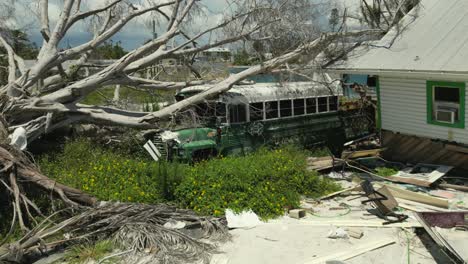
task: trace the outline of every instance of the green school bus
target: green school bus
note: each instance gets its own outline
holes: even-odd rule
[[[194,162],[216,156],[241,155],[255,150],[264,145],[274,146],[289,143],[298,144],[307,148],[317,145],[326,145],[335,155],[339,154],[343,145],[346,141],[367,135],[372,129],[372,111],[366,111],[360,108],[352,110],[342,110],[340,106],[342,95],[342,89],[340,85],[329,86],[314,82],[290,82],[280,83],[262,83],[242,85],[237,85],[216,98],[197,105],[193,107],[198,126],[174,131],[165,131],[158,133],[145,146],[154,159],[177,160],[189,162]],[[205,91],[210,86],[195,86],[183,89],[176,94],[176,100],[182,100],[195,94]]]

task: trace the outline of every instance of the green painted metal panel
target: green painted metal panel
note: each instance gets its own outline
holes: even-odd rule
[[[195,128],[191,129],[185,129],[176,131],[177,135],[178,133],[178,138],[181,142],[190,141],[204,140],[211,139],[215,138],[216,134],[216,130],[211,128]]]
[[[378,77],[377,76],[376,84],[377,102],[377,129],[382,129],[382,110],[380,92],[380,81]]]
[[[191,150],[206,149],[215,148],[216,146],[216,142],[212,140],[197,140],[199,141],[194,141],[187,143],[181,144],[180,147],[187,150]]]

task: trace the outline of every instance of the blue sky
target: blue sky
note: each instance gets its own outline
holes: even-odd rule
[[[116,42],[120,41],[125,49],[130,50],[136,48],[146,41],[152,38],[152,30],[146,26],[142,21],[134,21],[125,26],[120,32],[113,36],[112,41]],[[86,29],[85,25],[81,23],[71,28],[61,43],[61,46],[73,46],[81,44],[89,40],[92,36]],[[225,0],[202,0],[201,2],[206,8],[205,12],[208,16],[204,19],[198,20],[201,25],[208,23],[213,22],[213,17],[218,17],[220,13],[227,7]],[[27,24],[26,29],[31,40],[40,46],[42,42],[42,37],[37,26],[37,20],[33,20],[30,15],[31,21],[23,22],[23,23]],[[52,22],[59,16],[60,10],[59,0],[50,1],[49,13]],[[93,5],[102,0],[88,0],[89,4]],[[24,10],[19,10],[20,13],[28,13],[30,12]],[[160,15],[158,18],[163,19]],[[25,16],[26,19],[29,16]],[[22,14],[22,16],[27,14]]]
[[[130,23],[122,30],[111,39],[115,42],[120,41],[125,49],[130,50],[139,46],[153,36],[150,28],[146,27],[142,21],[136,21]],[[201,2],[206,8],[205,12],[208,16],[203,19],[198,19],[195,24],[202,28],[205,25],[212,25],[221,18],[221,14],[225,9],[227,7],[226,0],[202,0]],[[84,24],[80,23],[73,27],[67,34],[62,41],[61,46],[75,46],[87,41],[92,37],[90,33],[88,33]],[[37,20],[33,20],[31,15],[32,11],[23,10],[19,10],[20,14],[22,12],[25,19],[22,21],[27,21],[27,17],[31,18],[31,22],[18,22],[28,24],[27,31],[31,40],[40,46],[42,42],[42,38],[37,27]],[[53,24],[54,19],[57,19],[60,13],[60,0],[50,0],[49,13]],[[314,1],[335,1],[341,5],[352,3],[360,0],[311,0]],[[102,5],[103,0],[89,0],[84,2],[88,2],[88,5],[93,6],[97,6]],[[328,21],[328,14],[324,14],[322,21]]]

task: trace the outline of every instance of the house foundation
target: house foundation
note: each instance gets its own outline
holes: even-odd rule
[[[391,161],[397,161],[407,163],[420,163],[445,165],[468,170],[468,146],[458,145],[453,143],[421,137],[397,133],[390,131],[382,130],[382,146],[387,149],[383,153],[384,158]]]

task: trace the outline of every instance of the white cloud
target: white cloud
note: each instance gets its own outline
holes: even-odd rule
[[[154,18],[161,23],[157,33],[161,34],[165,28],[166,20],[160,15],[156,13],[148,13],[143,16],[129,23],[113,38],[115,41],[121,40],[126,49],[134,48],[152,36],[151,22]],[[187,29],[193,32],[198,32],[221,22],[225,14],[233,11],[229,9],[228,2],[231,0],[201,0],[199,3],[205,16],[197,17],[187,25]],[[29,27],[29,33],[33,33],[37,38],[39,30],[39,22],[36,16],[31,14],[31,10],[37,10],[37,4],[31,4],[33,0],[18,0],[17,3],[29,5],[29,10],[24,8],[17,8],[17,22],[23,26],[29,23],[34,26]],[[73,26],[67,34],[65,39],[74,45],[76,45],[87,40],[90,36],[85,23],[80,22]],[[63,0],[49,0],[49,13],[52,29],[56,23],[60,15],[62,8]],[[349,11],[354,12],[359,5],[360,0],[332,0],[343,10],[346,6]],[[83,8],[96,9],[104,6],[110,0],[83,0]],[[130,0],[137,6],[146,6],[149,1],[166,2],[170,0]],[[347,26],[354,27],[359,27],[359,21],[350,19]],[[328,19],[329,13],[325,12],[321,12],[323,17],[322,22],[328,25]],[[207,42],[216,40],[219,35],[214,34],[210,40],[207,36],[203,41]],[[330,3],[331,0],[310,0],[319,3]],[[163,11],[170,11],[166,7]]]

